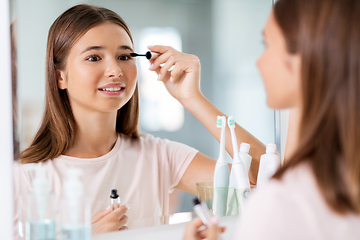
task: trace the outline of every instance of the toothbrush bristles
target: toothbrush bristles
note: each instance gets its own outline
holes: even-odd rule
[[[228,126],[231,128],[235,128],[235,122],[232,116],[229,116],[228,119]]]
[[[217,127],[222,127],[222,119],[217,119]]]
[[[226,121],[225,117],[221,116],[218,116],[217,119],[217,127],[220,128],[227,126],[226,125],[226,123],[225,119]]]

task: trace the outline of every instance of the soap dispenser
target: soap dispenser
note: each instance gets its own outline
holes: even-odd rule
[[[79,177],[82,173],[81,169],[75,168],[69,168],[67,171],[67,179],[64,184],[63,193],[63,197],[61,201],[61,222],[60,226],[61,238],[63,240],[91,240],[91,219],[90,206],[87,198],[84,193],[83,183],[81,182]]]
[[[47,178],[46,173],[46,167],[39,164],[33,168],[36,172],[36,176],[32,182],[32,193],[27,195],[27,201],[26,199],[27,207],[26,234],[26,240],[37,240],[41,239],[46,240],[56,240],[55,213],[55,196],[50,190],[50,184]]]

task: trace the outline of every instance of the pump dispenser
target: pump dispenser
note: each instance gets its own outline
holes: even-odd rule
[[[276,152],[276,145],[274,144],[268,144],[266,148],[266,154],[264,154],[260,157],[260,161],[258,174],[257,181],[257,187],[260,187],[270,180],[271,177],[273,176],[280,166],[280,158]]]
[[[84,192],[83,185],[79,178],[82,173],[81,169],[75,168],[69,168],[67,171],[67,180],[64,184],[63,195],[61,206],[61,239],[66,240],[90,240],[91,236],[91,226],[90,207],[86,197],[85,198]]]
[[[245,168],[248,174],[249,171],[252,159],[253,158],[249,155],[250,145],[251,144],[245,143],[241,143],[240,147],[240,151],[239,152],[240,158],[243,162],[245,166]]]
[[[56,236],[55,221],[55,196],[51,193],[50,188],[50,184],[47,178],[46,173],[46,168],[40,164],[39,164],[33,168],[36,172],[36,176],[32,183],[32,193],[27,196],[27,210],[26,233],[26,240],[35,240],[40,239],[51,240],[55,240]]]

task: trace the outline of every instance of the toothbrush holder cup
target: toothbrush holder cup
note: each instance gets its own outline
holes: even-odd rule
[[[236,189],[227,187],[219,188],[213,188],[213,181],[207,181],[203,182],[197,182],[197,193],[199,201],[206,204],[209,209],[211,214],[215,214],[220,216],[240,215],[244,208],[244,203],[249,196],[251,192],[251,190],[255,188],[255,186],[251,186],[251,189]],[[223,199],[220,202],[223,206],[219,206],[219,202],[216,203],[218,204],[214,204],[214,195],[221,195]]]

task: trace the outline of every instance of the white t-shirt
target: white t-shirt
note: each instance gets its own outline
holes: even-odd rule
[[[308,165],[303,164],[290,170],[284,175],[282,180],[272,180],[261,188],[254,191],[250,198],[246,203],[246,207],[240,219],[238,228],[234,239],[249,240],[333,240],[343,239],[345,240],[360,239],[360,215],[350,214],[343,216],[336,213],[328,206],[321,194],[312,172]]]
[[[98,158],[92,158],[88,159],[72,157],[62,155],[54,159],[43,162],[47,169],[52,191],[54,192],[57,198],[62,197],[63,186],[66,176],[68,167],[76,167],[82,169],[83,173],[81,179],[84,184],[84,191],[91,204],[91,210],[92,216],[99,211],[104,210],[110,205],[110,196],[112,188],[117,190],[121,200],[121,205],[129,204],[130,208],[127,212],[129,229],[155,225],[166,223],[167,219],[165,216],[169,214],[169,193],[179,182],[190,163],[198,152],[197,150],[183,144],[163,139],[155,138],[151,135],[142,136],[138,139],[132,139],[124,135],[119,134],[115,145],[111,151],[105,155]],[[19,197],[23,198],[27,193],[31,192],[32,186],[32,181],[35,176],[35,172],[31,168],[32,164],[20,164],[15,173],[16,179],[15,183],[16,187],[16,201]],[[26,215],[26,209],[23,203],[21,212]],[[57,209],[57,221],[59,218],[59,209]],[[20,211],[16,211],[16,215]]]

